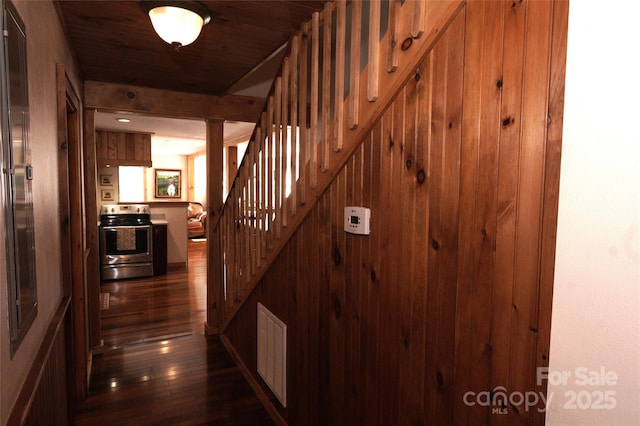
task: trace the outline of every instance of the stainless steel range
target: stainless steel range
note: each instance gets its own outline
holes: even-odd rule
[[[100,212],[100,229],[101,273],[103,280],[123,279],[127,278],[153,276],[152,232],[149,207],[145,204],[124,204],[122,205],[102,205]]]

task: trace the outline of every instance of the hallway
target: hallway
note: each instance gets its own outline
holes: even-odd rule
[[[88,397],[78,408],[76,425],[273,425],[272,421],[218,338],[204,336],[206,292],[206,242],[189,241],[189,270],[171,271],[164,277],[106,282],[102,286],[102,292],[109,293],[108,303],[103,299],[102,326],[105,344],[103,353],[94,356],[92,373]]]

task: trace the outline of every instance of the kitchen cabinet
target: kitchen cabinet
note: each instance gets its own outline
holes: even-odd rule
[[[96,150],[98,166],[139,166],[152,167],[151,154],[151,133],[124,132],[108,130],[96,130]]]
[[[152,243],[153,255],[153,272],[154,276],[163,275],[167,274],[167,224],[153,224],[152,228],[153,230],[153,239]]]

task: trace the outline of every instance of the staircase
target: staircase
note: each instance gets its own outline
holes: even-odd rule
[[[419,0],[357,1],[336,0],[325,5],[324,11],[314,13],[311,21],[303,24],[291,37],[288,52],[268,97],[222,211],[210,231],[210,249],[216,261],[210,266],[215,285],[214,294],[210,295],[210,321],[217,321],[219,331],[223,332],[305,217],[357,148],[363,138],[433,45],[464,1],[423,1]]]

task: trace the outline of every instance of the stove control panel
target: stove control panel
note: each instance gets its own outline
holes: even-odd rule
[[[100,215],[111,215],[134,214],[149,214],[150,212],[149,205],[145,204],[123,204],[121,205],[112,204],[108,205],[101,205]]]

